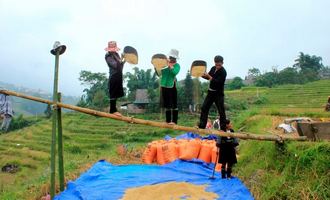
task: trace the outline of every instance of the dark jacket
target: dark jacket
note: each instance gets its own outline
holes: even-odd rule
[[[105,59],[109,68],[109,79],[115,78],[118,79],[122,80],[123,75],[122,72],[124,63],[122,62],[121,61],[119,54],[114,52],[109,53],[109,52],[105,55]]]
[[[238,141],[236,138],[226,137],[218,137],[217,143],[216,146],[220,148],[220,154],[218,162],[221,163],[233,163],[231,164],[237,163],[236,152],[235,147],[239,145]],[[234,130],[230,128],[230,132],[234,132]]]
[[[109,52],[105,55],[105,59],[109,68],[109,80],[108,84],[109,92],[110,99],[120,98],[120,97],[124,96],[123,83],[123,72],[122,74],[124,62],[121,62],[121,60],[118,53],[113,52]]]
[[[227,74],[225,68],[223,67],[216,71],[216,67],[214,65],[210,70],[208,74],[212,77],[212,81],[211,79],[209,87],[212,91],[213,90],[217,91],[220,95],[224,95],[224,86]]]

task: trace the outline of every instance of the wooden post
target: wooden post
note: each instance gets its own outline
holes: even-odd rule
[[[58,120],[57,116],[58,116],[57,106],[58,96],[58,80],[59,56],[64,53],[66,49],[66,45],[62,45],[57,40],[54,44],[53,48],[50,52],[55,56],[55,67],[54,76],[53,97],[53,103],[52,101],[53,108],[52,129],[51,150],[51,180],[50,193],[51,199],[53,199],[55,195],[56,189],[55,173],[55,169],[56,163],[55,165],[56,155],[56,131]]]
[[[55,61],[54,81],[53,92],[53,107],[52,124],[52,128],[51,147],[51,178],[50,191],[51,199],[53,199],[55,195],[55,169],[56,149],[56,137],[57,117],[57,108],[56,103],[58,99],[57,95],[58,91],[58,69],[59,55],[59,51],[56,52]]]
[[[212,134],[220,136],[230,137],[244,139],[260,140],[271,141],[283,141],[287,140],[298,141],[306,141],[307,137],[303,136],[299,137],[295,137],[286,135],[263,135],[250,133],[246,132],[234,133],[229,133],[217,130],[203,129],[196,128],[192,127],[188,127],[176,125],[170,125],[166,123],[162,122],[158,122],[140,119],[131,117],[119,116],[112,114],[108,113],[80,107],[62,103],[57,103],[57,106],[68,109],[73,110],[92,115],[97,116],[115,119],[116,120],[124,121],[129,123],[133,123],[162,128],[191,132],[202,134]],[[32,100],[48,104],[55,104],[51,101],[47,100],[41,98],[30,96],[15,92],[6,90],[0,90],[0,93],[11,95]]]
[[[57,110],[57,116],[58,122],[57,120],[58,136],[58,153],[59,175],[60,191],[64,191],[64,171],[63,147],[62,127],[62,122],[61,107],[58,107]],[[61,93],[58,93],[58,102],[61,102]]]

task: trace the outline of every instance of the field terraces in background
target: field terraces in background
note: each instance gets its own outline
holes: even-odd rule
[[[27,115],[43,115],[45,110],[46,110],[47,105],[45,104],[36,102],[21,98],[16,97],[12,97],[13,106],[16,116],[20,114]],[[40,90],[31,89],[24,87],[6,83],[0,81],[0,88],[10,90],[28,95],[42,98],[50,100],[52,99],[52,95],[51,93]],[[71,104],[75,105],[79,100],[81,98],[73,96],[68,96],[64,94],[63,96],[62,94],[62,100],[64,103]]]
[[[263,107],[286,108],[323,109],[327,101],[329,95],[330,97],[330,80],[322,80],[300,85],[286,85],[278,86],[273,88],[257,87],[245,87],[239,90],[227,91],[225,94],[232,98],[237,99],[248,101],[248,102],[259,97],[260,98],[264,99],[264,103],[263,103],[258,106]]]

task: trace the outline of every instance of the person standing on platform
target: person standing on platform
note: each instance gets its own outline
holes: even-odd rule
[[[104,50],[108,52],[106,53],[105,58],[107,64],[109,68],[109,81],[108,86],[109,90],[110,102],[110,113],[118,116],[122,116],[122,114],[117,111],[116,104],[117,99],[124,96],[123,83],[123,68],[125,61],[119,56],[118,51],[120,50],[117,46],[117,45],[116,41],[109,41],[108,43],[108,47]]]
[[[179,51],[175,49],[171,49],[168,55],[169,57],[168,64],[169,65],[164,67],[161,71],[161,86],[163,102],[163,107],[165,108],[166,122],[167,123],[173,125],[178,123],[178,115],[177,96],[176,81],[177,83],[176,76],[180,70],[180,65],[176,62],[179,57]]]

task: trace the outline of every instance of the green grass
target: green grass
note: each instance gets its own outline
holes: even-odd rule
[[[154,140],[163,138],[166,135],[175,136],[184,132],[163,129],[127,123],[114,120],[75,113],[71,113],[63,115],[63,125],[65,176],[70,178],[74,178],[92,164],[101,159],[106,159],[115,163],[137,163],[141,162],[140,158],[120,158],[115,151],[118,144],[128,144],[129,150],[140,154],[147,143]],[[5,134],[0,135],[0,167],[8,163],[14,163],[19,165],[20,171],[14,174],[0,173],[0,199],[33,199],[38,198],[48,191],[50,164],[51,124],[51,120],[44,119],[28,127]],[[195,116],[181,116],[181,125],[194,126],[197,120]],[[161,121],[159,114],[150,114],[146,118]],[[142,114],[135,117],[144,118]]]
[[[283,146],[279,146],[272,142],[248,141],[241,141],[239,148],[239,158],[238,163],[234,169],[234,174],[243,180],[253,194],[256,199],[321,199],[330,199],[330,142],[324,142],[317,143],[313,142],[286,142]],[[259,114],[251,117],[251,110],[244,113],[234,120],[242,124],[247,124],[245,131],[249,132],[262,133],[269,128],[271,124],[272,116]]]
[[[239,148],[240,153],[238,163],[233,173],[243,180],[257,199],[329,199],[330,172],[329,153],[330,146],[329,142],[314,143],[310,142],[286,142],[284,150],[280,151],[273,142],[247,141],[241,141]],[[142,162],[139,158],[132,155],[141,153],[148,142],[162,138],[166,135],[176,136],[184,132],[126,123],[114,120],[75,113],[66,113],[63,117],[64,159],[65,176],[68,181],[76,178],[98,160],[104,159],[117,164]],[[19,165],[20,169],[16,174],[0,173],[0,199],[10,200],[15,199],[35,199],[48,192],[50,179],[50,165],[51,120],[39,119],[36,122],[27,127],[0,136],[0,167],[11,162]],[[227,96],[250,103],[250,109],[243,111],[234,110],[230,112],[235,130],[244,126],[244,131],[260,134],[265,134],[271,128],[273,119],[279,116],[290,117],[300,116],[330,118],[330,113],[324,112],[322,107],[330,93],[330,80],[313,82],[305,85],[288,85],[275,88],[262,88],[250,87],[239,90],[226,92]],[[180,113],[179,118],[179,125],[194,126],[198,120],[199,115],[184,115]],[[121,157],[116,152],[116,147],[121,144],[127,144],[129,149],[134,154],[127,157]],[[154,114],[138,115],[134,117],[158,121],[163,121],[158,113]],[[268,100],[262,104],[253,104],[257,93]]]
[[[226,95],[232,98],[236,99],[245,100],[250,102],[258,98],[256,96],[261,96],[267,99],[267,102],[259,107],[268,107],[291,108],[298,108],[302,109],[311,108],[318,108],[323,109],[327,101],[328,96],[330,96],[330,80],[321,80],[319,81],[312,82],[302,85],[283,85],[272,88],[258,87],[245,87],[240,90],[226,91]]]

